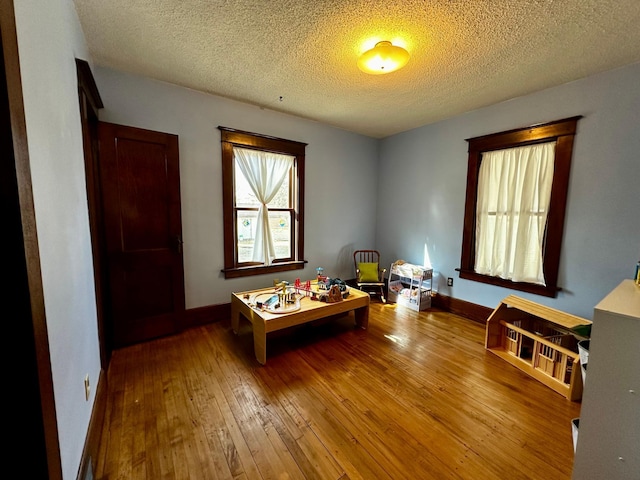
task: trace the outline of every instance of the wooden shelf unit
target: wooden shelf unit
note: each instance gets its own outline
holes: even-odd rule
[[[583,339],[570,330],[576,327],[590,325],[591,321],[512,295],[504,299],[487,320],[485,343],[487,349],[572,401],[576,401],[581,399],[583,389],[579,355],[577,345],[578,341]]]

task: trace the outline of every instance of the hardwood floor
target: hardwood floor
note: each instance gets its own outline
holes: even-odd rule
[[[372,302],[368,330],[355,329],[353,314],[275,334],[268,339],[267,364],[261,367],[254,358],[251,325],[243,319],[238,336],[234,335],[227,319],[169,337],[114,351],[108,376],[109,399],[99,457],[95,462],[97,479],[463,479],[571,479],[573,456],[571,419],[579,416],[580,403],[569,401],[484,349],[484,326],[458,316],[433,310],[419,313],[401,307]]]

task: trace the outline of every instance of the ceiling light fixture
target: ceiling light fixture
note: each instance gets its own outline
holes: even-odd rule
[[[409,53],[402,47],[392,45],[391,41],[380,41],[371,49],[363,53],[358,60],[358,66],[363,72],[371,74],[383,74],[390,73],[399,69],[406,65],[410,57]]]

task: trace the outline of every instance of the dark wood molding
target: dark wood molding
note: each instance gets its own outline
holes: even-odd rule
[[[107,368],[112,346],[107,333],[105,299],[108,280],[106,273],[106,254],[104,240],[104,228],[102,215],[103,209],[101,198],[99,172],[98,118],[100,109],[104,106],[100,97],[95,81],[88,63],[84,60],[76,59],[78,94],[81,122],[86,185],[94,275],[94,290],[96,294],[96,304],[101,363],[103,369]]]
[[[218,126],[221,133],[221,149],[223,192],[222,196],[223,216],[224,264],[221,270],[226,279],[266,274],[303,269],[306,263],[304,259],[304,241],[305,155],[306,143]],[[293,222],[291,234],[295,239],[292,245],[291,257],[287,259],[281,259],[269,265],[257,264],[238,263],[238,256],[236,240],[236,211],[234,199],[234,146],[287,155],[295,157],[295,179],[292,179],[292,195],[294,199],[292,208]]]
[[[485,324],[489,316],[494,311],[491,308],[469,302],[444,295],[434,292],[431,304],[433,308],[456,314],[475,322]],[[346,282],[351,288],[356,288],[356,278],[346,280]],[[387,287],[388,281],[388,277],[385,281],[384,294],[388,298],[388,291]]]
[[[556,297],[560,289],[557,284],[568,191],[573,142],[577,129],[577,123],[581,115],[560,120],[468,139],[468,165],[460,267],[459,270],[461,278],[549,297]],[[546,286],[523,282],[514,282],[496,277],[475,273],[475,234],[477,190],[482,154],[489,151],[537,144],[556,140],[553,182],[543,248],[543,268]]]
[[[236,278],[259,275],[303,269],[308,261],[302,261],[286,262],[276,263],[269,265],[265,265],[225,269],[221,270],[225,273],[225,278]]]
[[[231,313],[231,303],[225,303],[223,304],[212,305],[194,308],[185,310],[184,317],[184,322],[185,328],[189,328],[216,322],[221,320],[230,319]]]
[[[104,106],[88,62],[84,60],[76,58],[76,64],[79,87],[82,87],[85,91],[90,102],[94,110],[98,110],[104,108]]]
[[[96,386],[96,394],[79,470],[81,480],[87,477],[87,470],[96,463],[90,460],[97,458],[102,427],[106,411],[106,402],[108,382],[104,372],[108,368],[112,347],[106,327],[105,288],[107,282],[105,262],[104,237],[102,218],[102,209],[99,179],[99,154],[97,128],[98,124],[98,110],[104,107],[88,62],[76,58],[76,69],[78,85],[78,97],[80,110],[86,183],[94,275],[94,289],[96,296],[96,304],[97,324],[100,353],[101,369]]]
[[[583,116],[576,116],[563,119],[500,132],[472,138],[466,139],[469,144],[469,151],[481,152],[500,149],[510,148],[524,144],[532,144],[549,141],[549,138],[560,137],[570,135],[575,135],[577,123]]]
[[[492,277],[485,275],[479,274],[473,271],[458,269],[459,277],[465,279],[493,285],[543,296],[551,297],[555,297],[562,288],[556,287],[550,287],[522,282],[515,282],[496,277]]]
[[[103,426],[106,414],[108,395],[108,380],[104,370],[102,368],[96,385],[95,398],[83,452],[79,469],[78,480],[95,477],[95,467],[98,456]],[[88,469],[92,467],[91,477],[87,473]]]
[[[437,293],[432,298],[432,307],[461,316],[478,323],[484,324],[494,309]],[[226,320],[230,319],[231,311],[231,303],[226,303],[185,310],[185,326],[188,328],[202,325],[222,320]],[[346,283],[351,286],[355,280],[350,278]]]
[[[254,147],[262,150],[266,150],[278,153],[285,152],[291,155],[305,155],[305,151],[306,143],[245,131],[235,129],[221,126],[217,126],[221,133],[221,138],[222,142],[226,142],[241,147]]]
[[[458,315],[478,323],[484,324],[493,311],[491,308],[483,306],[437,293],[432,298],[432,306],[439,309]]]

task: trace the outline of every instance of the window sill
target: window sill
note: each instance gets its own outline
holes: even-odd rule
[[[557,297],[557,292],[561,289],[554,286],[547,285],[547,286],[540,285],[522,282],[515,282],[499,278],[479,274],[473,271],[469,271],[460,269],[459,274],[460,278],[502,287],[534,294],[553,298]]]
[[[286,262],[278,263],[266,266],[254,266],[235,268],[226,268],[221,270],[225,275],[225,279],[270,274],[278,272],[289,271],[303,269],[308,261],[294,261],[292,262]]]

